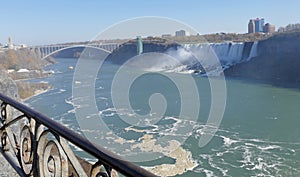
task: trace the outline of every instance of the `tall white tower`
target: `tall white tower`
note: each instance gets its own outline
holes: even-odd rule
[[[11,37],[9,37],[8,40],[8,47],[9,49],[13,49],[14,48],[13,43]]]

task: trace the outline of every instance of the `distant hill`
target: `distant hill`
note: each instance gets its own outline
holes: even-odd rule
[[[196,35],[189,36],[185,36],[181,37],[174,36],[166,38],[167,39],[178,42],[179,43],[207,43],[205,42],[212,43],[219,43],[231,41],[232,42],[251,42],[263,40],[268,38],[272,36],[274,34],[255,33],[250,34],[246,33],[247,34],[229,33],[218,33],[214,34]]]

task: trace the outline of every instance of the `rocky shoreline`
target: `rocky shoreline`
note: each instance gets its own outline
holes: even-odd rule
[[[0,53],[0,92],[5,95],[9,97],[22,102],[31,97],[44,92],[50,89],[52,87],[46,83],[34,83],[28,81],[31,79],[45,77],[49,76],[51,73],[44,72],[43,69],[45,65],[50,63],[46,61],[41,61],[39,57],[32,51],[28,49],[24,49],[20,50],[8,50]],[[12,177],[19,176],[16,172],[14,168],[10,165],[3,155],[2,149],[1,147],[0,154],[0,177]]]
[[[52,74],[44,71],[43,68],[47,65],[56,61],[52,60],[54,59],[48,60],[41,60],[39,55],[32,50],[25,48],[15,50],[6,50],[0,53],[0,74],[4,77],[10,78],[14,82],[16,82],[17,89],[15,92],[19,94],[18,100],[24,100],[46,90],[47,90],[51,87],[45,83],[34,83],[27,81],[32,79],[39,78],[47,77]],[[5,88],[2,88],[0,91],[5,93]]]
[[[23,102],[30,98],[46,92],[50,90],[52,86],[47,83],[39,83],[21,82],[17,82],[18,89],[21,101]]]

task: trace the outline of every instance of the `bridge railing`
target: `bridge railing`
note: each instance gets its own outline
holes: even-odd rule
[[[35,176],[44,177],[48,176],[63,177],[71,176],[88,177],[114,177],[118,176],[143,177],[143,176],[154,177],[155,175],[136,165],[123,159],[119,156],[98,145],[91,142],[84,137],[65,127],[59,123],[32,109],[0,93],[1,112],[0,117],[1,153],[18,173],[21,176]],[[75,155],[69,145],[70,143],[94,157],[98,161],[95,163],[90,163]]]

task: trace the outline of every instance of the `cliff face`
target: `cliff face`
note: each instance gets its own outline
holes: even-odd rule
[[[31,70],[41,70],[46,62],[48,61],[42,61],[38,55],[35,52],[28,49],[21,49],[17,50],[7,50],[3,52],[0,53],[0,63],[4,70],[5,69],[13,69],[18,70],[24,68]]]
[[[261,56],[272,56],[270,57],[276,56],[280,56],[284,57],[291,56],[300,56],[300,32],[295,32],[293,33],[285,33],[277,35],[274,36],[268,39],[260,41],[258,45],[258,54]]]
[[[27,79],[43,77],[48,76],[48,73],[44,73],[43,70],[44,66],[48,64],[53,62],[51,59],[47,60],[41,60],[40,56],[34,52],[35,51],[29,49],[23,48],[24,49],[14,50],[7,50],[0,52],[0,69],[4,71],[14,80]],[[29,72],[17,72],[21,69],[27,69],[25,70]]]
[[[225,72],[226,77],[238,77],[246,79],[251,79],[263,81],[273,84],[280,85],[293,84],[300,85],[300,77],[298,77],[300,74],[300,32],[294,33],[288,33],[276,35],[268,39],[258,42],[258,56],[254,58],[247,62],[238,64],[229,68]]]
[[[0,93],[1,93],[10,97],[16,100],[19,100],[18,90],[16,85],[14,81],[7,76],[5,72],[0,71]],[[18,175],[12,167],[2,155],[0,152],[0,176],[18,176]],[[10,108],[8,113],[9,115],[16,114],[14,110],[13,112]]]
[[[25,49],[13,50],[5,50],[0,52],[0,92],[12,98],[17,100],[26,98],[34,95],[37,90],[44,90],[50,88],[44,84],[40,83],[22,83],[16,80],[27,79],[45,77],[49,75],[49,73],[44,72],[43,67],[49,62],[46,60],[41,60],[38,54],[33,51],[29,49],[23,48]],[[17,81],[17,85],[15,82]]]
[[[0,93],[1,93],[16,100],[19,100],[18,89],[16,83],[8,76],[4,73],[0,71]]]

